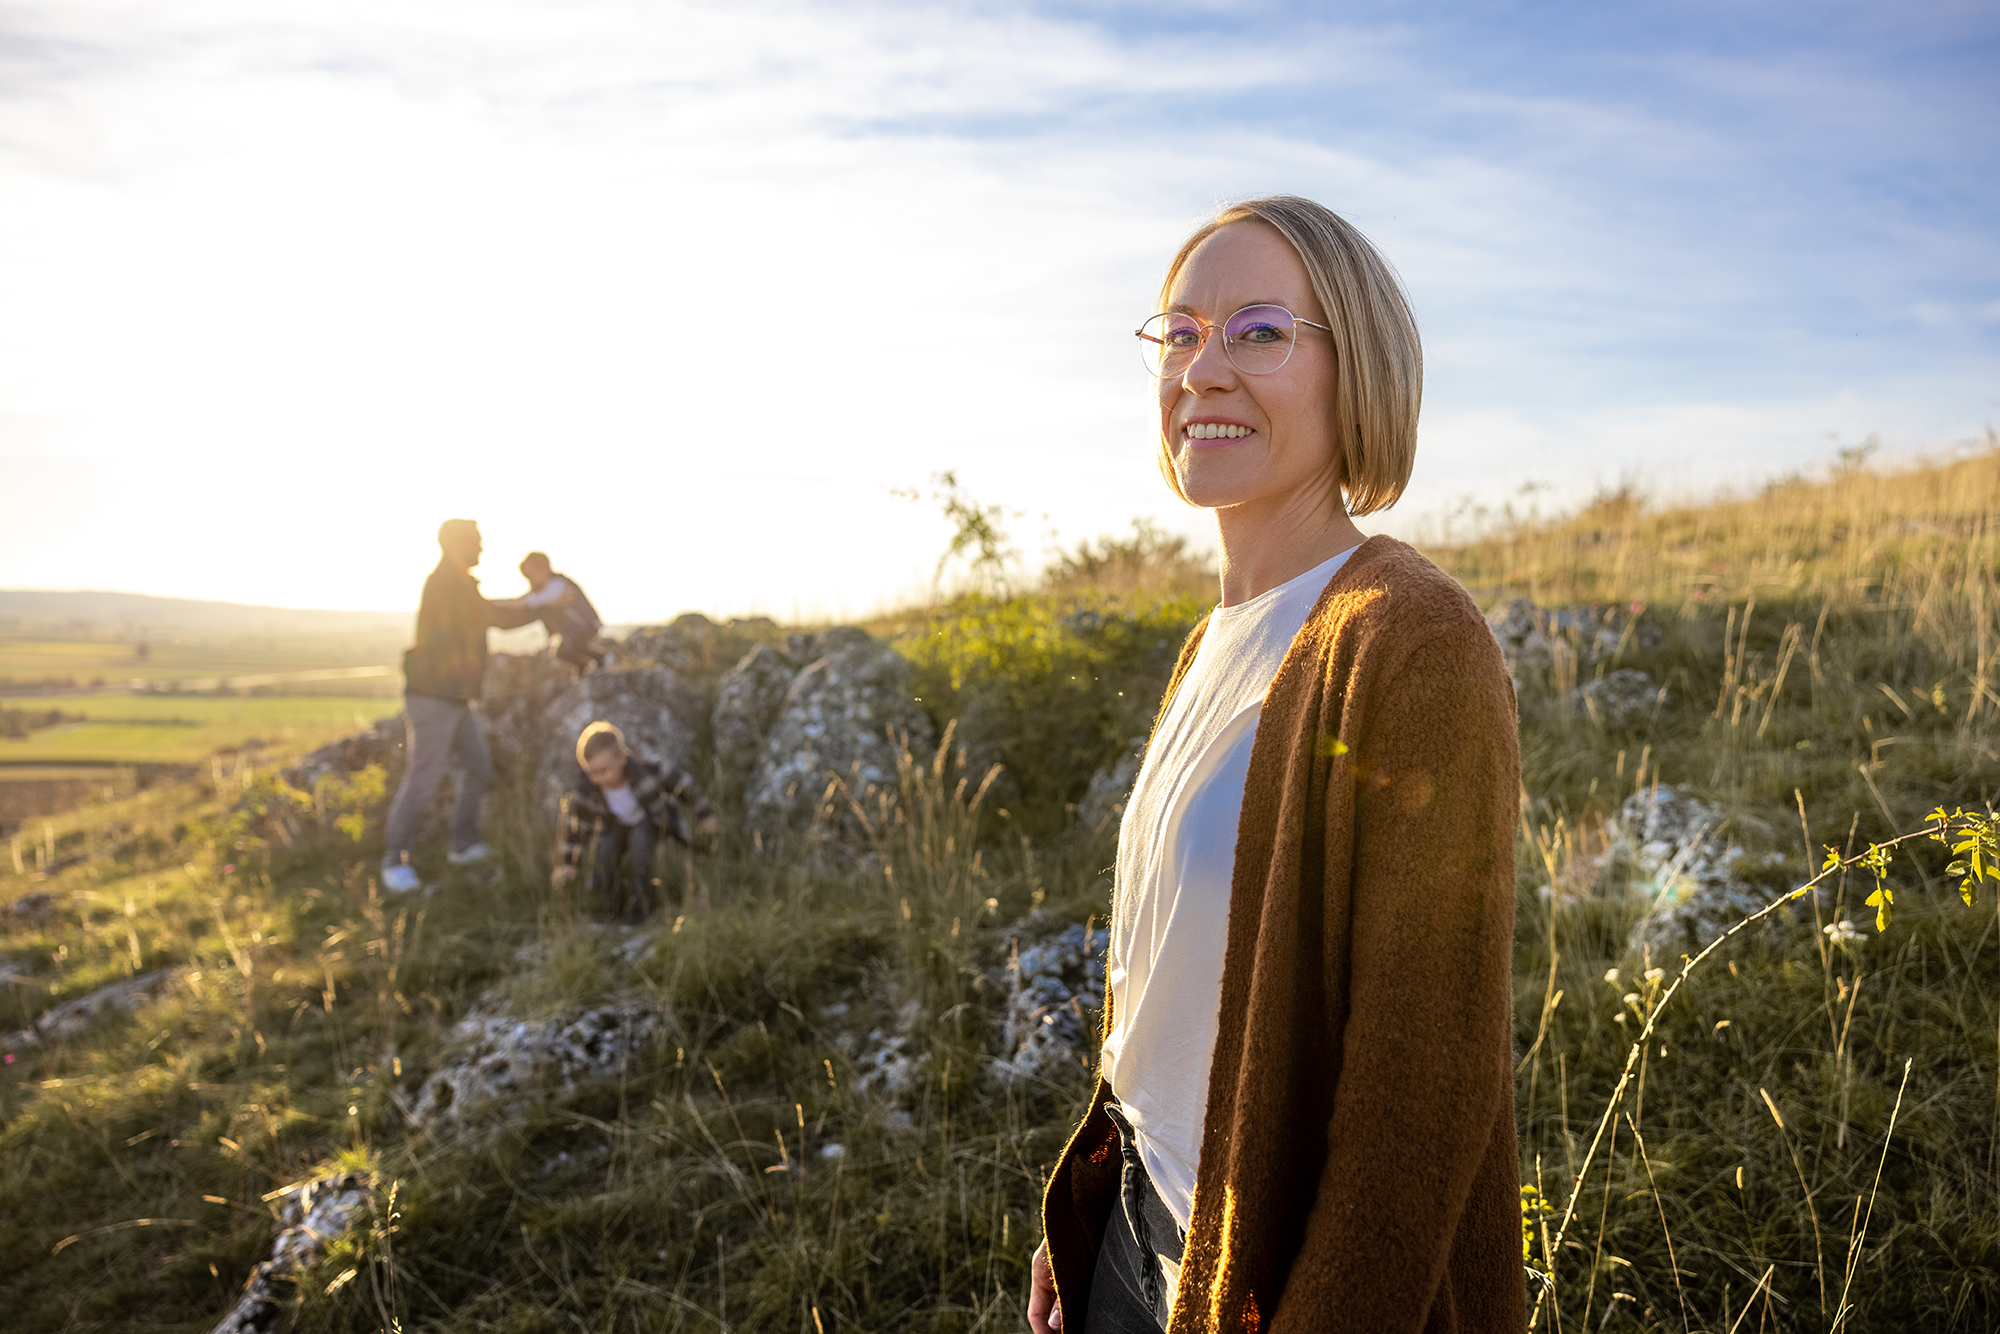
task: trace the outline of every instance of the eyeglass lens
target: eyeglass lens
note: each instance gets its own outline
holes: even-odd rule
[[[1238,370],[1248,374],[1266,374],[1280,369],[1290,357],[1296,340],[1296,324],[1289,310],[1275,305],[1254,305],[1235,312],[1222,325],[1225,353]],[[1184,313],[1171,312],[1153,316],[1140,330],[1144,361],[1151,372],[1160,378],[1179,377],[1196,357],[1203,343],[1205,326],[1197,317]]]

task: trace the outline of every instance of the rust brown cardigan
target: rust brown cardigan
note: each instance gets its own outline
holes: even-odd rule
[[[1169,1332],[1518,1331],[1525,1327],[1510,1003],[1519,759],[1516,702],[1498,647],[1465,591],[1411,547],[1379,535],[1365,542],[1332,578],[1281,665],[1264,702],[1248,771],[1233,874],[1219,1020],[1191,1221]],[[1118,1192],[1117,1132],[1101,1108],[1111,1090],[1100,1080],[1088,1114],[1059,1161],[1044,1196],[1044,1223],[1066,1334],[1082,1334],[1095,1258]],[[1192,661],[1203,627],[1184,645],[1168,697]]]

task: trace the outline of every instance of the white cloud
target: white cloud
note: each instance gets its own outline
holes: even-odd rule
[[[1128,339],[1182,230],[1218,198],[1291,188],[1346,209],[1409,280],[1430,340],[1429,405],[1413,511],[1473,486],[1503,496],[1526,475],[1569,481],[1673,458],[1690,473],[1786,463],[1826,429],[1960,433],[1977,425],[1991,348],[1863,373],[1886,335],[1852,351],[1823,329],[1775,352],[1798,279],[1681,228],[1704,211],[1619,180],[1723,178],[1740,192],[1757,156],[1708,125],[1607,99],[1439,79],[1438,57],[1409,26],[1301,26],[1295,36],[1112,28],[1084,18],[915,6],[415,0],[192,0],[173,6],[70,0],[15,10],[0,135],[0,467],[33,468],[44,518],[0,533],[0,583],[107,586],[309,604],[395,606],[412,600],[438,518],[473,513],[487,526],[490,585],[512,587],[510,552],[546,546],[620,619],[682,609],[856,612],[922,584],[945,534],[936,518],[886,494],[952,467],[974,493],[1023,512],[1022,545],[1047,522],[1072,541],[1149,513],[1182,532],[1201,528],[1154,476],[1147,387]],[[1844,356],[1838,384],[1796,367]]]

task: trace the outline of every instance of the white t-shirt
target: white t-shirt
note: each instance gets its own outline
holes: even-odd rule
[[[553,576],[541,589],[532,591],[524,597],[523,602],[526,607],[537,610],[556,604],[568,593],[569,587],[566,581],[559,576]]]
[[[616,788],[601,789],[611,812],[625,826],[636,826],[645,818],[645,814],[631,787],[629,782]]]
[[[1188,1226],[1217,1027],[1235,847],[1249,760],[1264,697],[1286,653],[1330,579],[1351,554],[1351,549],[1246,603],[1214,609],[1195,656],[1150,743],[1121,825],[1107,969],[1115,1025],[1103,1047],[1107,1076],[1136,1133],[1143,1164],[1183,1230]]]

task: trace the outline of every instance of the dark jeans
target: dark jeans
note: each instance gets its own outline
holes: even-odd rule
[[[1094,1271],[1082,1334],[1163,1334],[1174,1291],[1159,1257],[1163,1254],[1177,1264],[1183,1256],[1184,1238],[1173,1215],[1144,1168],[1129,1121],[1115,1102],[1105,1108],[1119,1131],[1123,1166],[1119,1207],[1113,1210]]]
[[[652,913],[652,893],[658,834],[650,819],[630,827],[614,818],[606,820],[594,841],[592,885],[610,918],[638,923]],[[629,857],[630,869],[624,877],[617,875],[621,860]]]
[[[406,697],[407,739],[407,767],[386,819],[384,866],[409,861],[423,813],[449,769],[458,774],[449,838],[452,851],[461,851],[479,842],[478,821],[481,800],[492,779],[493,766],[481,723],[467,702],[409,693]]]

